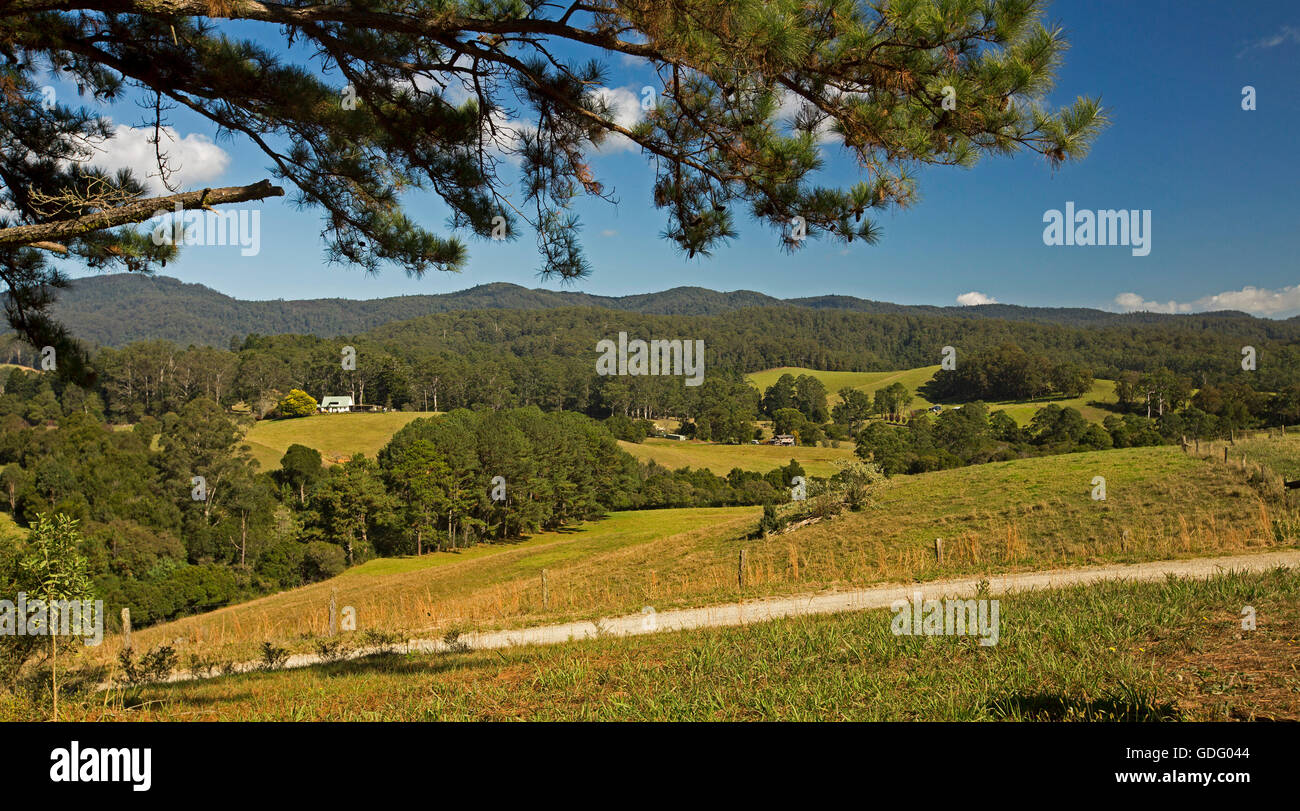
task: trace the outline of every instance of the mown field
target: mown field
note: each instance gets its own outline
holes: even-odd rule
[[[593,640],[554,646],[425,655],[390,654],[307,668],[129,689],[63,703],[65,718],[92,721],[534,720],[707,721],[763,720],[1026,721],[1300,720],[1300,577],[1295,570],[1277,569],[1262,573],[1228,573],[1205,580],[1174,579],[1150,583],[1119,582],[1000,596],[999,644],[983,648],[970,636],[899,637],[890,632],[891,613],[880,611],[783,620],[742,627]],[[1242,607],[1256,608],[1256,630],[1241,628]]]
[[[771,445],[733,445],[648,438],[641,443],[619,442],[619,446],[641,461],[653,460],[665,467],[672,469],[687,467],[709,470],[718,475],[725,476],[734,468],[764,473],[789,463],[791,459],[797,460],[809,475],[828,477],[836,472],[833,461],[854,458],[854,443],[842,442],[839,448],[812,446],[780,447]]]
[[[326,460],[350,457],[361,452],[373,458],[397,431],[413,420],[434,415],[439,412],[390,412],[386,413],[320,414],[302,418],[277,420],[263,420],[254,424],[245,435],[244,440],[263,471],[279,469],[281,459],[291,444],[301,444],[318,450]]]
[[[828,372],[799,367],[780,367],[749,374],[746,379],[763,392],[786,373],[794,375],[809,374],[821,380],[828,390],[828,403],[833,406],[842,400],[837,393],[841,388],[848,387],[870,393],[899,381],[915,395],[910,408],[926,408],[934,404],[919,393],[918,389],[932,378],[939,369],[938,365],[900,371],[886,372]],[[1086,420],[1099,422],[1113,412],[1104,407],[1117,402],[1114,390],[1114,381],[1096,378],[1090,390],[1078,398],[1041,398],[1030,401],[1005,401],[987,404],[990,411],[1004,410],[1021,425],[1027,424],[1038,410],[1053,403],[1063,407],[1072,407],[1080,411]],[[944,406],[961,405],[961,402],[944,402]]]
[[[328,581],[136,632],[137,644],[147,646],[180,639],[179,651],[241,660],[254,659],[260,643],[271,639],[295,652],[309,652],[326,630],[329,593],[357,611],[358,631],[377,629],[414,638],[442,637],[446,632],[518,627],[633,613],[646,604],[661,609],[728,602],[736,599],[977,574],[1022,571],[1065,566],[1178,558],[1296,545],[1294,518],[1284,521],[1247,481],[1248,472],[1166,446],[1027,459],[895,478],[880,487],[868,509],[765,538],[750,538],[761,510],[756,507],[622,512],[573,530],[536,536],[521,543],[484,546],[466,552],[371,562]],[[743,547],[748,552],[745,591],[737,588],[737,555]],[[94,654],[109,662],[121,640],[111,636]],[[1094,476],[1106,478],[1107,500],[1091,499]],[[944,561],[935,561],[933,539],[944,538]]]

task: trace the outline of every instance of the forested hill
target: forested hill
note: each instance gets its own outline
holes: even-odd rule
[[[139,340],[164,339],[183,345],[228,346],[232,338],[242,340],[247,334],[308,334],[326,337],[357,334],[385,324],[442,312],[499,309],[536,310],[583,306],[661,315],[715,315],[752,307],[777,306],[876,314],[931,315],[994,319],[1074,326],[1141,326],[1168,322],[1194,328],[1212,328],[1224,319],[1256,320],[1239,312],[1181,316],[1109,313],[1101,310],[1036,308],[997,304],[968,307],[943,307],[902,305],[837,295],[783,300],[752,291],[721,292],[698,287],[679,287],[659,292],[616,297],[533,289],[505,283],[486,284],[453,293],[403,296],[367,300],[325,299],[250,301],[236,299],[199,284],[184,283],[169,277],[114,274],[76,280],[72,289],[62,292],[54,313],[79,338],[91,344],[119,346]]]

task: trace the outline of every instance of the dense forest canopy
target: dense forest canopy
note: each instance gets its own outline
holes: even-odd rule
[[[939,365],[945,345],[955,348],[958,369],[935,380],[936,399],[1019,399],[1071,388],[1051,378],[1068,373],[1108,379],[1167,370],[1194,388],[1243,382],[1260,392],[1277,392],[1300,380],[1300,322],[1210,315],[1087,327],[926,314],[865,313],[776,306],[735,310],[714,315],[663,315],[590,307],[561,307],[549,309],[453,311],[387,324],[362,333],[330,339],[307,335],[249,335],[227,349],[149,341],[95,351],[89,366],[98,381],[84,391],[97,397],[109,420],[132,422],[144,415],[160,416],[200,393],[227,407],[241,401],[262,417],[292,388],[315,395],[348,394],[357,402],[419,410],[536,405],[546,410],[563,409],[599,416],[699,416],[725,389],[742,387],[745,374],[781,365],[847,371],[882,371]],[[706,385],[696,390],[670,378],[651,376],[599,376],[595,367],[597,342],[621,333],[643,338],[703,340]],[[1041,373],[1028,374],[1025,366],[1002,375],[1021,388],[1000,386],[982,370],[1007,345],[1042,366]],[[0,358],[33,364],[34,352],[12,339]],[[356,369],[342,369],[339,352],[347,345],[358,351]],[[1257,350],[1256,370],[1241,367],[1243,346]]]
[[[1101,326],[1136,328],[1155,326],[1183,326],[1190,329],[1219,329],[1230,321],[1257,323],[1266,331],[1268,323],[1241,313],[1210,313],[1175,315],[1139,312],[1124,314],[1084,308],[1048,308],[995,304],[960,307],[904,305],[845,296],[819,296],[781,300],[753,291],[720,292],[698,287],[680,287],[658,292],[612,297],[577,292],[534,289],[503,283],[486,284],[447,294],[401,296],[368,300],[336,299],[248,301],[235,299],[199,284],[187,284],[166,276],[112,274],[75,279],[53,306],[54,315],[80,339],[92,345],[121,346],[132,342],[162,338],[184,346],[192,344],[224,347],[248,334],[302,333],[324,338],[361,333],[386,324],[440,312],[497,309],[534,310],[581,306],[664,315],[715,315],[751,307],[782,306],[876,314],[986,318],[1076,327]],[[1283,323],[1300,323],[1300,316]],[[1295,331],[1283,329],[1278,338]]]

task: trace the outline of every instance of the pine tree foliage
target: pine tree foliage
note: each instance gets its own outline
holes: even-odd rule
[[[1082,98],[1059,110],[1044,102],[1066,47],[1060,27],[1045,24],[1045,0],[580,0],[564,7],[538,0],[367,0],[363,2],[228,0],[7,0],[0,4],[0,139],[0,258],[10,322],[37,345],[71,346],[68,336],[46,313],[52,292],[65,284],[62,261],[146,271],[173,258],[175,247],[157,244],[137,225],[164,207],[205,208],[283,194],[271,181],[150,198],[139,178],[87,169],[90,152],[112,132],[92,104],[144,98],[158,138],[173,108],[199,115],[224,136],[256,145],[299,204],[321,211],[328,258],[371,271],[393,265],[412,275],[463,268],[468,254],[463,236],[516,238],[527,225],[536,235],[545,274],[571,280],[588,274],[574,205],[582,196],[612,197],[590,165],[592,151],[611,138],[629,138],[654,166],[653,203],[667,216],[663,235],[690,257],[709,255],[736,235],[739,211],[775,229],[780,244],[794,251],[807,236],[874,243],[881,233],[872,214],[917,200],[916,169],[926,165],[971,166],[982,155],[1034,151],[1056,164],[1083,156],[1106,120],[1098,100]],[[642,62],[658,77],[635,124],[623,121],[607,90],[606,62],[620,57]],[[451,212],[442,234],[411,218],[402,200],[419,189],[437,195]],[[76,84],[86,98],[74,106],[51,100],[44,84],[53,73]],[[843,148],[860,167],[856,177],[825,178],[826,152]],[[160,142],[157,172],[165,183],[172,176]]]

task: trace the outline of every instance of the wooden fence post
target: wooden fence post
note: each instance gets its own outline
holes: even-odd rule
[[[123,649],[129,651],[132,645],[131,638],[131,621],[129,608],[124,607],[121,612],[123,640]]]
[[[337,590],[331,590],[328,613],[328,636],[333,637],[337,635],[338,629]]]
[[[1229,460],[1228,461],[1228,456],[1229,450],[1227,446],[1225,446],[1224,451],[1224,463],[1227,464]]]
[[[542,599],[544,609],[548,608],[549,602],[549,590],[548,586],[547,573],[546,569],[541,569]]]
[[[934,541],[934,546],[936,558],[936,563],[941,566],[943,562],[943,542],[941,538],[936,538]]]
[[[746,555],[746,550],[742,548],[739,553],[738,566],[738,587],[742,589],[745,587]]]

